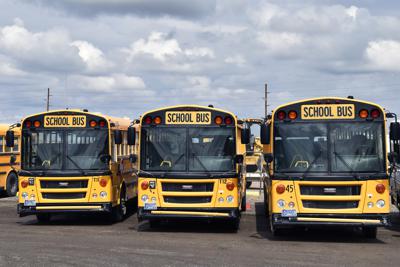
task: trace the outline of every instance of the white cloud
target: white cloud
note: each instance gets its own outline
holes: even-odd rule
[[[373,69],[383,70],[390,71],[400,71],[400,42],[392,40],[380,40],[376,41],[370,41],[366,49],[365,54]]]
[[[161,61],[166,61],[168,57],[172,57],[177,55],[182,52],[182,51],[176,39],[169,39],[166,35],[160,32],[152,32],[147,39],[140,39],[132,44],[129,49],[124,49],[130,56],[130,61],[135,56],[139,54],[148,54]]]
[[[182,49],[178,41],[161,32],[152,32],[146,40],[142,38],[136,41],[129,47],[121,50],[129,55],[128,61],[132,61],[135,56],[142,55],[148,55],[159,61],[164,62],[175,59],[175,58],[185,56],[189,59],[204,58],[202,57],[215,58],[214,52],[210,48],[204,47],[193,47],[185,49]]]
[[[146,89],[146,86],[142,78],[134,76],[128,76],[124,74],[113,74],[109,76],[92,76],[74,75],[69,78],[69,84],[73,84],[75,89],[83,90],[87,92],[110,93],[118,93],[127,92],[136,93],[140,95],[152,95],[151,91]]]
[[[76,47],[77,47],[79,51],[79,55],[86,64],[89,71],[92,72],[101,71],[106,70],[112,66],[112,64],[105,59],[102,51],[89,42],[77,40],[78,41],[75,41],[71,42],[71,46]]]
[[[243,66],[246,62],[246,61],[242,55],[233,55],[235,56],[230,56],[224,59],[226,60],[223,60],[227,63],[232,64],[234,64],[238,66]]]
[[[292,49],[298,47],[303,44],[303,38],[300,34],[287,32],[262,32],[257,35],[257,40],[263,44],[267,50],[265,51],[268,53],[280,55],[286,55],[293,54]]]

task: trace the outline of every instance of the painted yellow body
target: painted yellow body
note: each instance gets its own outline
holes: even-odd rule
[[[387,223],[387,217],[390,211],[390,189],[388,173],[382,172],[382,176],[375,179],[341,181],[337,178],[330,180],[329,175],[314,173],[317,178],[312,180],[303,179],[301,173],[292,176],[288,173],[289,178],[284,180],[276,178],[270,178],[275,176],[274,160],[269,165],[268,171],[269,177],[265,179],[264,183],[267,206],[266,213],[272,218],[281,218],[282,210],[295,210],[297,217],[288,220],[283,218],[285,226],[298,223],[306,224],[325,224],[336,223],[380,226]],[[263,144],[263,153],[274,155],[274,124],[279,110],[296,110],[298,118],[307,123],[311,120],[327,123],[340,123],[338,120],[350,123],[359,116],[358,112],[361,108],[377,109],[383,117],[382,126],[385,130],[382,135],[386,137],[386,121],[384,109],[377,104],[364,101],[342,98],[328,97],[302,100],[282,105],[276,108],[266,123],[269,127],[270,135],[269,144]],[[326,193],[311,195],[301,194],[301,186],[315,186],[328,190],[337,186],[360,186],[360,192],[349,195],[332,194]],[[304,205],[304,201],[312,201],[322,203],[336,204],[342,201],[352,201],[357,203],[356,207],[344,208],[309,208]],[[384,193],[377,193],[376,184],[382,184],[386,187]],[[309,162],[300,159],[292,165],[303,164],[308,168]],[[278,185],[286,187],[283,193],[278,193],[276,189]],[[377,207],[376,202],[382,199],[385,203],[384,207]],[[284,200],[285,206],[281,208],[278,204],[280,200]],[[388,169],[389,161],[385,158],[385,169]],[[386,138],[383,139],[383,149],[386,149]],[[327,98],[331,102],[327,104],[322,104]],[[278,219],[272,224],[283,222]],[[302,124],[301,120],[295,123]],[[350,176],[354,174],[349,172]],[[362,173],[358,175],[362,177]]]
[[[61,127],[65,129],[74,129],[87,127],[87,116],[91,116],[98,121],[104,120],[108,129],[109,151],[111,158],[109,165],[109,175],[100,175],[72,176],[60,174],[56,176],[40,176],[30,175],[29,171],[21,173],[19,181],[20,192],[18,201],[20,214],[24,213],[24,215],[35,214],[36,211],[47,212],[88,211],[94,211],[111,212],[110,208],[117,207],[120,203],[120,197],[123,189],[126,194],[126,201],[137,197],[137,177],[135,171],[135,164],[132,164],[129,158],[129,154],[135,154],[137,148],[127,145],[126,136],[126,132],[130,124],[129,119],[120,119],[97,114],[73,110],[63,110],[61,111],[51,111],[47,113],[36,114],[28,117],[22,121],[22,125],[28,120],[35,120],[43,117],[42,126],[47,129],[50,128],[55,131]],[[121,131],[124,139],[122,145],[115,145],[113,137],[115,129]],[[23,205],[27,202],[32,200],[36,203],[33,207],[27,207]],[[22,183],[28,183],[27,187],[23,188]],[[105,186],[100,183],[106,181]]]
[[[236,176],[239,178],[222,178],[217,175],[213,178],[167,177],[169,178],[156,177],[139,177],[138,188],[138,215],[140,219],[142,210],[148,215],[154,217],[160,216],[175,217],[214,217],[218,218],[229,217],[231,218],[234,210],[238,215],[242,207],[242,200],[245,196],[245,187],[246,181],[245,172],[242,167],[236,164]],[[139,125],[143,129],[144,119],[148,116],[161,116],[164,124],[162,127],[167,128],[171,126],[178,127],[188,127],[193,128],[202,127],[206,127],[214,123],[214,118],[216,113],[232,117],[232,124],[235,128],[236,148],[236,155],[245,155],[245,145],[241,143],[241,128],[235,115],[226,111],[214,108],[192,105],[181,105],[154,110],[144,113],[141,118]],[[193,184],[199,184],[212,183],[212,191],[194,192],[190,190],[163,191],[163,184],[173,183],[179,187],[189,186]],[[178,203],[164,201],[169,197],[207,197],[211,200],[203,203],[193,203],[182,201]],[[149,202],[153,203],[157,206],[157,210],[148,211],[144,211],[145,205]],[[141,189],[142,182],[155,183],[155,188]],[[233,183],[235,188],[232,191],[228,190],[226,185],[228,182]],[[233,201],[229,203],[227,201],[228,196],[233,197]],[[172,163],[169,161],[165,163],[171,167]],[[148,201],[143,201],[146,197],[147,195]],[[144,160],[141,156],[140,161]],[[139,146],[142,146],[141,141]]]
[[[0,124],[0,191],[7,191],[7,179],[12,172],[16,175],[20,167],[20,144],[19,146],[20,138],[20,128],[14,129],[15,137],[15,146],[12,148],[6,147],[5,135],[10,126],[5,124]],[[10,158],[13,154],[16,158],[16,162],[11,167],[10,162]]]

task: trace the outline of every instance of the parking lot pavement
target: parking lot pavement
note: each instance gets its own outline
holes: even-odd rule
[[[186,221],[164,223],[158,228],[150,229],[148,223],[144,222],[139,225],[134,212],[123,222],[115,224],[108,224],[105,216],[95,215],[56,216],[49,224],[38,224],[34,216],[19,218],[16,214],[15,199],[3,198],[0,202],[0,266],[109,266],[247,266],[391,266],[400,261],[400,220],[397,214],[393,216],[394,225],[388,229],[380,229],[376,240],[365,239],[360,232],[349,229],[317,229],[288,231],[283,237],[273,238],[267,231],[267,222],[263,213],[262,203],[255,202],[255,215],[245,214],[242,218],[240,229],[237,233],[230,232],[223,223],[194,222]]]

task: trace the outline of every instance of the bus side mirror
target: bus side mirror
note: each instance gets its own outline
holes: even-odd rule
[[[119,130],[115,130],[114,133],[114,142],[117,146],[118,145],[122,144],[122,132]]]
[[[270,139],[271,135],[270,132],[271,124],[265,125],[267,124],[263,124],[261,125],[260,134],[260,140],[262,144],[269,145],[270,143]]]
[[[10,165],[14,165],[15,164],[17,159],[15,155],[11,155],[10,160]]]
[[[136,163],[138,158],[137,155],[133,154],[132,153],[129,157],[131,163]]]
[[[6,133],[6,146],[9,147],[14,147],[14,139],[15,139],[14,135],[14,131],[8,130]]]
[[[270,163],[272,162],[274,158],[273,156],[274,155],[270,153],[266,153],[265,155],[264,153],[264,158],[265,162],[269,164]]]
[[[392,122],[390,125],[390,139],[393,141],[399,141],[400,139],[400,123],[398,122]]]
[[[246,125],[243,129],[242,127],[241,134],[241,143],[244,144],[249,144],[250,140],[251,133],[250,128]]]
[[[236,155],[235,154],[234,162],[235,160],[235,164],[242,164],[244,159],[244,156],[240,154]]]
[[[131,145],[135,145],[136,139],[136,131],[134,127],[130,127],[128,128],[127,137],[127,141],[128,145],[133,146]]]

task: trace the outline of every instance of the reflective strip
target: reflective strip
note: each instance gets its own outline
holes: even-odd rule
[[[381,224],[381,221],[379,220],[367,219],[351,219],[333,218],[315,218],[303,217],[299,217],[298,216],[297,221],[316,222],[334,222],[353,223],[374,224]]]
[[[86,209],[100,209],[103,207],[101,206],[39,206],[35,208],[38,210],[69,210]]]
[[[151,214],[170,215],[190,215],[203,216],[207,216],[224,217],[229,217],[229,213],[225,213],[209,212],[200,212],[182,211],[151,211]]]

